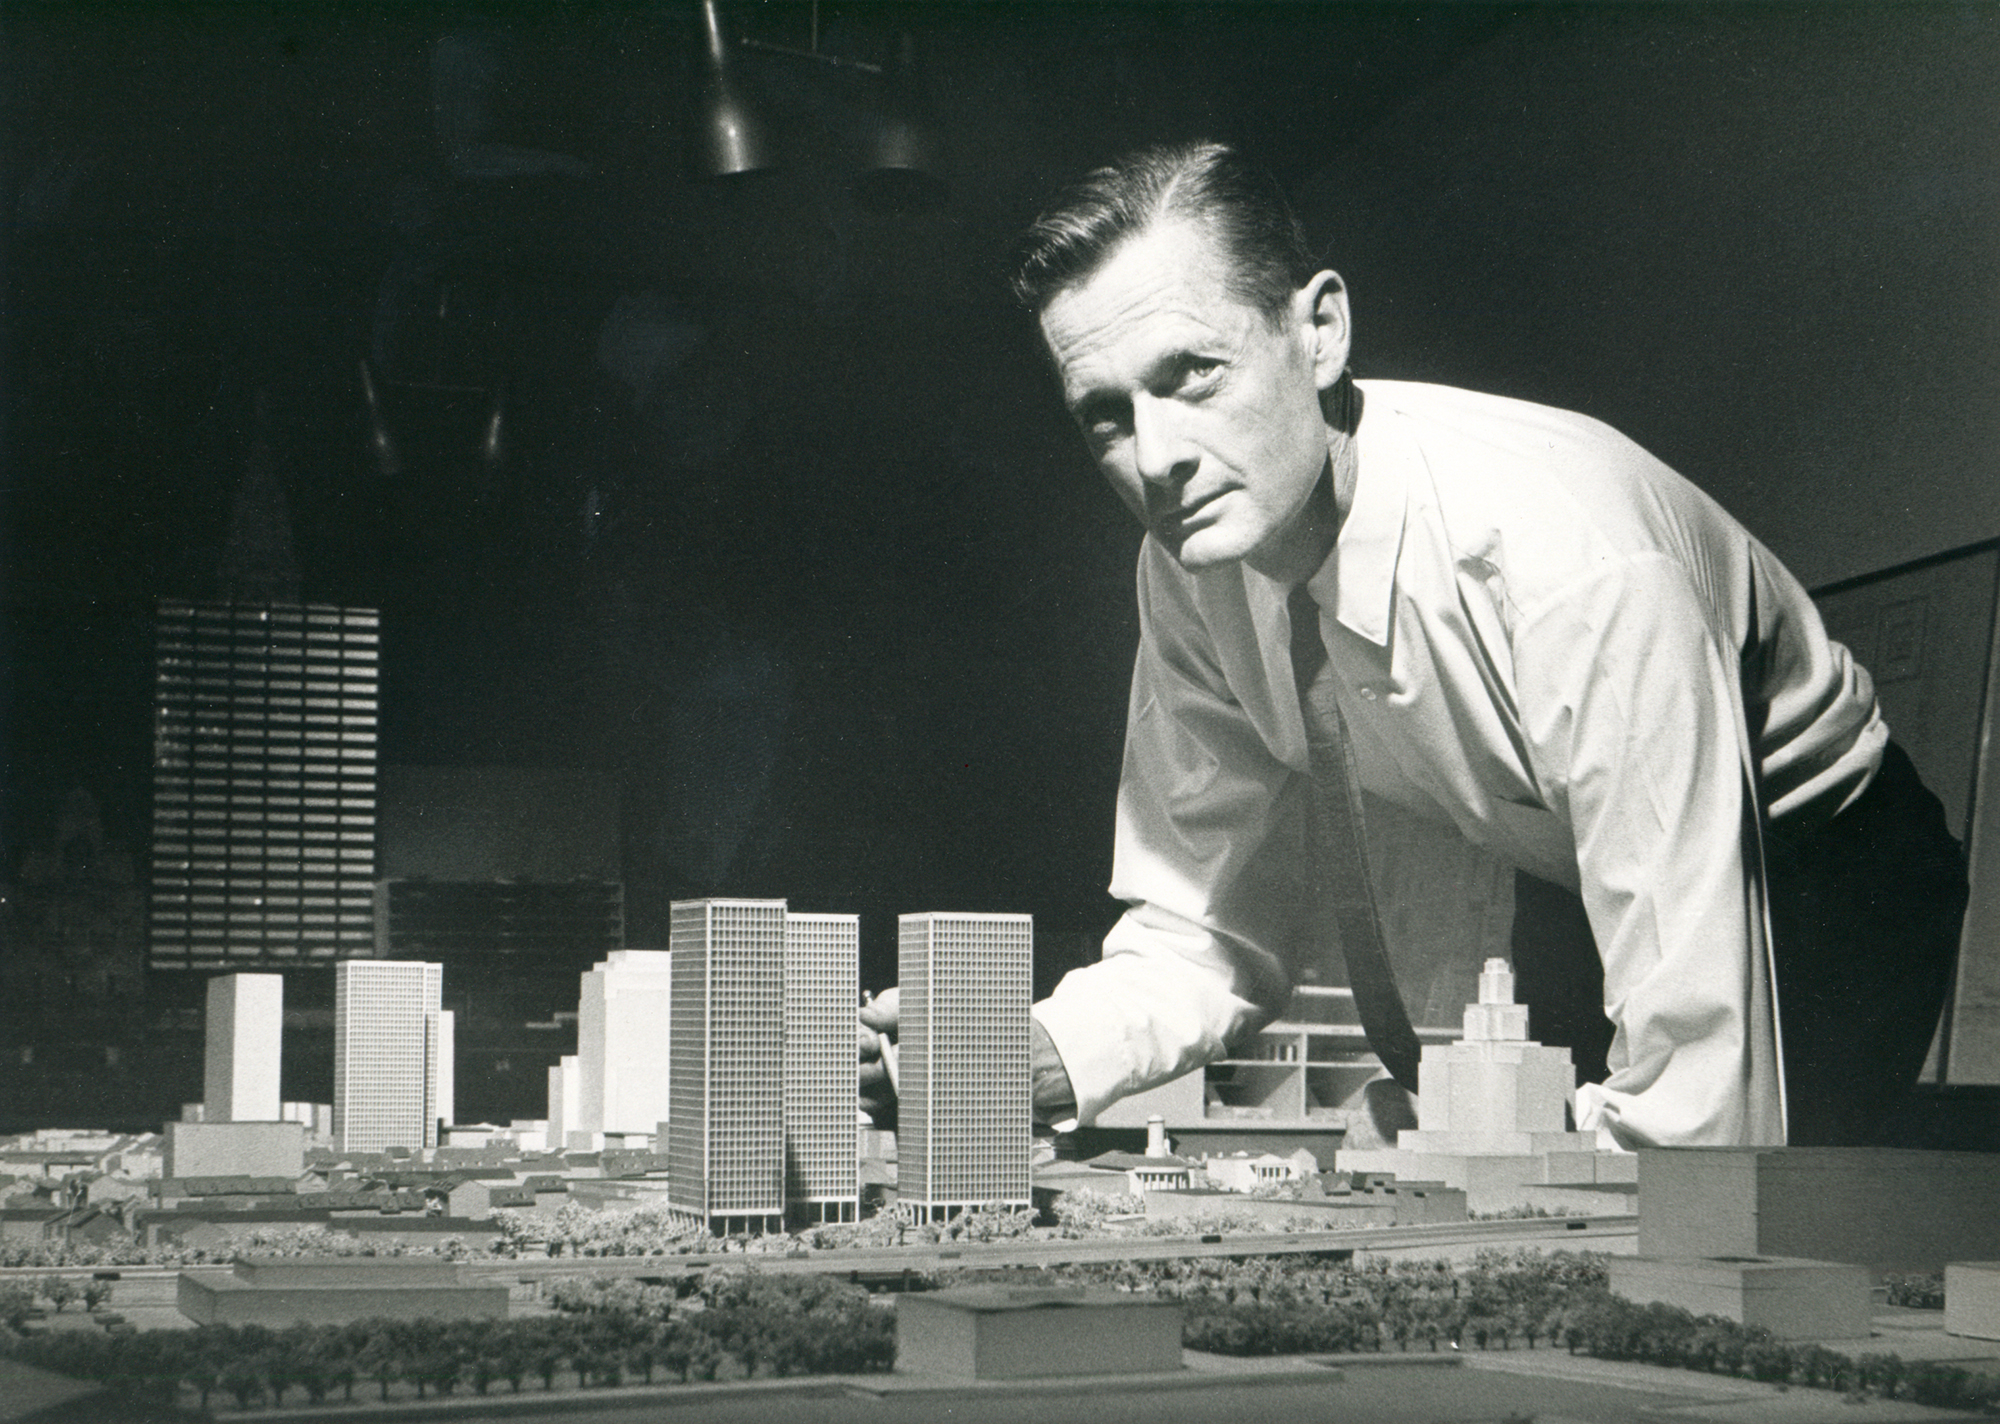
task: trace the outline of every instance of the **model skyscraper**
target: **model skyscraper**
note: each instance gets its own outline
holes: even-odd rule
[[[456,1049],[455,1040],[456,1014],[450,1010],[440,1010],[437,1016],[436,1050],[434,1056],[434,1099],[432,1107],[432,1122],[439,1126],[448,1126],[456,1122],[455,1075]]]
[[[562,1055],[558,1063],[547,1070],[546,1132],[548,1148],[553,1151],[562,1151],[568,1146],[571,1132],[582,1133],[580,1105],[582,1076],[577,1055]]]
[[[576,1128],[594,1134],[650,1134],[668,1117],[671,1028],[671,953],[661,950],[619,950],[581,976],[578,1016],[578,1067],[580,1076]]]
[[[987,1204],[1026,1205],[1030,1202],[1031,1110],[1030,1025],[1032,916],[933,913],[899,917],[898,1194],[903,1209],[921,1221],[935,1220]]]
[[[274,974],[237,974],[213,977],[207,984],[204,1056],[204,1122],[276,1122],[281,1116],[280,1079],[284,977]]]
[[[348,960],[336,965],[334,1129],[338,1149],[347,1152],[437,1146],[441,1064],[446,1047],[440,1012],[442,966],[416,961]]]
[[[371,951],[379,620],[375,610],[278,603],[167,601],[158,608],[155,698],[154,809],[150,964],[157,969],[261,968],[321,963]]]
[[[671,991],[670,1098],[667,1141],[670,1206],[720,1234],[782,1227],[785,1182],[781,1071],[783,1032],[786,903],[782,900],[705,899],[671,904]]]
[[[786,1196],[793,1216],[818,1221],[854,1220],[857,1212],[857,1070],[855,1009],[858,999],[858,917],[851,915],[788,915],[785,924],[782,1090]]]

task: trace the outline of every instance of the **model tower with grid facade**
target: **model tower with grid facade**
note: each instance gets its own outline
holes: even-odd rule
[[[671,1027],[667,1147],[670,1207],[721,1234],[782,1228],[785,1188],[782,1075],[786,903],[782,900],[712,899],[674,902],[670,909]]]
[[[379,616],[371,609],[277,603],[165,601],[157,608],[153,854],[149,956],[154,969],[252,969],[321,964],[372,952]]]
[[[336,965],[334,1130],[338,1151],[361,1152],[436,1146],[444,1040],[440,1014],[442,965],[413,961],[347,960]]]
[[[859,938],[857,915],[787,914],[785,929],[782,1095],[787,1203],[794,1220],[852,1221],[857,1215],[857,1056],[855,1050]]]
[[[1023,1206],[1030,1204],[1031,1108],[1030,1027],[1032,916],[931,913],[899,917],[899,978],[898,1191],[903,1210],[928,1222],[988,1204]]]

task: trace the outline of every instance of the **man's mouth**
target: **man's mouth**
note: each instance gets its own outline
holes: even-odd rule
[[[1184,527],[1195,520],[1227,491],[1218,490],[1186,502],[1170,510],[1164,511],[1159,517],[1160,522],[1173,526]]]

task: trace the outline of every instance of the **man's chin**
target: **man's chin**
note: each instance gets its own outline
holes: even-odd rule
[[[1219,567],[1241,561],[1250,550],[1239,547],[1239,541],[1228,538],[1216,530],[1204,529],[1185,535],[1156,533],[1155,537],[1182,567],[1192,572]]]

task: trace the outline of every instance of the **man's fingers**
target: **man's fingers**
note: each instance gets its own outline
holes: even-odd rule
[[[861,1091],[865,1094],[879,1087],[893,1094],[893,1089],[889,1088],[889,1075],[886,1065],[878,1058],[861,1061],[858,1071],[858,1083]]]
[[[899,991],[892,987],[864,1002],[859,1009],[859,1017],[862,1024],[875,1031],[891,1038],[895,1037],[899,1007]]]
[[[894,1096],[873,1097],[864,1094],[859,1101],[859,1106],[868,1116],[872,1125],[878,1129],[895,1130],[897,1116]]]

